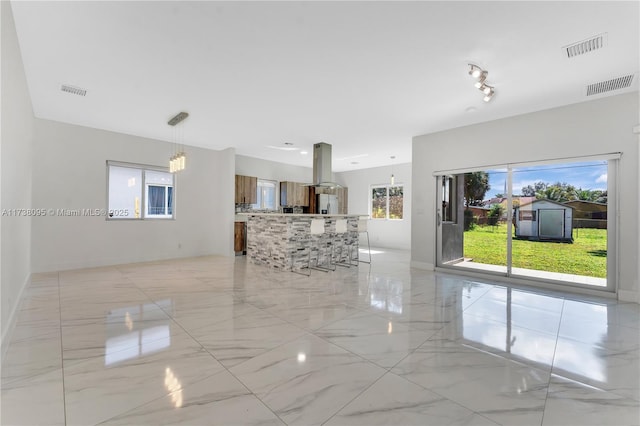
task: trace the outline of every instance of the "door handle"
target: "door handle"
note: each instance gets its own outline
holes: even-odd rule
[[[437,226],[440,226],[442,221],[441,220],[441,214],[439,211],[437,214]]]

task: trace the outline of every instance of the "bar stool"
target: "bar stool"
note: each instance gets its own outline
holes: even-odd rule
[[[358,261],[364,263],[370,264],[371,262],[371,252],[369,236],[368,230],[367,225],[368,227],[368,218],[366,219],[360,218],[359,217],[357,229],[360,236],[361,233],[366,233],[367,240],[367,244],[369,259],[368,261],[360,260],[360,256],[358,256]]]
[[[336,219],[335,232],[336,236],[335,241],[341,240],[341,244],[339,245],[340,252],[337,256],[337,262],[335,262],[335,265],[346,267],[352,267],[352,254],[351,245],[353,244],[348,244],[346,238],[344,238],[344,234],[346,234],[348,230],[348,223],[347,219]],[[346,246],[348,253],[347,252],[348,262],[342,261],[343,253]]]
[[[323,235],[325,231],[324,220],[322,219],[312,219],[309,223],[308,233],[302,238],[298,239],[298,246],[297,251],[307,250],[308,255],[307,256],[306,268],[305,267],[296,268],[295,259],[291,265],[291,271],[302,275],[311,276],[311,269],[316,269],[311,267],[311,257],[313,250],[318,251],[318,257],[319,255],[319,247],[314,240],[314,236],[319,236]],[[307,273],[300,272],[305,269]]]
[[[336,270],[334,265],[332,269],[333,245],[331,245],[331,253],[327,254],[327,244],[323,237],[326,233],[325,228],[325,218],[320,219],[312,219],[310,227],[310,236],[308,266],[309,269],[319,270],[325,272]],[[314,249],[318,253],[315,266],[311,267],[311,254]],[[323,267],[320,263],[320,258],[323,253],[322,247],[324,244],[324,254],[325,262]],[[314,239],[316,240],[316,244],[314,245]],[[326,260],[328,256],[328,263]]]

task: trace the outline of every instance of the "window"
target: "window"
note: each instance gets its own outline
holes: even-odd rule
[[[386,185],[382,186],[375,186],[371,188],[371,215],[372,219],[393,219],[397,220],[403,218],[403,186],[395,186]]]
[[[456,191],[456,180],[455,176],[443,176],[442,181],[442,217],[443,221],[448,222],[456,222],[456,201],[457,199],[455,189]]]
[[[107,165],[108,177],[108,219],[173,219],[175,194],[174,187],[174,175],[166,171],[166,168],[108,161]]]
[[[145,213],[146,217],[161,218],[172,218],[173,196],[173,174],[165,172],[161,172],[152,170],[146,170],[144,174],[146,189],[146,204],[147,208]]]
[[[276,193],[277,182],[273,181],[258,179],[257,182],[257,203],[251,205],[252,209],[259,210],[276,210]]]
[[[519,213],[519,220],[522,221],[536,221],[536,211],[528,210],[520,210]]]

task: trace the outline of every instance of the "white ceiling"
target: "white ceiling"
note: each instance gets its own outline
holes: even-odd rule
[[[167,121],[181,110],[189,113],[179,140],[185,144],[216,149],[234,147],[238,154],[312,167],[312,145],[322,140],[333,145],[333,171],[343,171],[411,161],[411,136],[584,101],[638,89],[639,51],[639,2],[481,2],[169,2],[163,1],[55,2],[11,2],[34,110],[36,117],[163,140],[175,140]],[[561,47],[607,32],[606,48],[567,60]],[[587,98],[585,85],[635,73],[633,87]],[[489,70],[488,82],[495,86],[496,96],[487,104],[467,73],[469,61]],[[86,98],[60,91],[62,83],[87,89]],[[311,154],[269,148],[287,142]]]

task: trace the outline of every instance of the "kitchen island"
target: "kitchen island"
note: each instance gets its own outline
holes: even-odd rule
[[[297,272],[308,267],[310,261],[311,266],[328,263],[330,255],[332,263],[348,263],[350,258],[356,265],[358,258],[358,221],[362,215],[346,215],[255,213],[247,213],[247,257],[253,263],[266,265],[287,271]],[[311,234],[311,223],[315,218],[324,221],[324,234]],[[347,219],[347,230],[343,233],[336,233],[336,222],[340,219]]]

